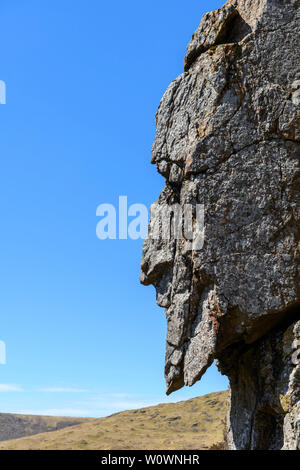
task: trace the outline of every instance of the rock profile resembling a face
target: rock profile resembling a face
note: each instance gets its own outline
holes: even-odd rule
[[[229,0],[222,8],[205,15],[189,43],[184,61],[184,73],[172,82],[162,98],[156,117],[157,132],[153,146],[152,161],[165,179],[165,186],[158,200],[152,205],[149,231],[143,247],[141,282],[146,285],[154,284],[157,294],[157,303],[165,309],[167,321],[167,336],[165,374],[168,393],[198,381],[215,359],[219,360],[220,369],[230,377],[232,395],[237,410],[246,410],[250,420],[269,424],[270,436],[266,438],[260,424],[248,427],[241,417],[244,413],[231,410],[228,438],[230,448],[295,448],[300,445],[299,429],[292,418],[299,406],[299,364],[292,364],[293,349],[300,337],[300,284],[299,280],[300,212],[299,130],[300,110],[299,0]],[[203,207],[202,244],[194,246],[184,230],[178,231],[178,225],[184,224],[185,208],[192,207],[191,232],[197,227],[197,206]],[[251,383],[241,401],[241,386],[237,385],[243,374],[243,354],[252,356]],[[276,383],[272,364],[278,363],[278,356],[282,362],[280,384]],[[263,392],[257,397],[260,388],[265,381],[275,384],[268,395]],[[268,341],[276,345],[276,361],[272,347],[268,349],[268,359],[263,353]],[[284,410],[280,397],[289,394],[289,408]],[[169,236],[162,235],[167,225]],[[175,217],[174,207],[182,213]],[[161,218],[162,211],[171,217]],[[286,416],[287,426],[282,424]],[[245,372],[244,385],[248,380]]]

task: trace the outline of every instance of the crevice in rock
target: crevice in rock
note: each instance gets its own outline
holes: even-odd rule
[[[257,410],[252,432],[255,437],[251,447],[254,450],[275,450],[282,447],[284,439],[283,430],[283,416],[275,412],[272,408],[266,406],[258,411]]]
[[[200,55],[206,52],[211,49],[223,44],[228,44],[237,43],[243,40],[247,36],[252,33],[252,29],[250,25],[243,19],[239,12],[235,9],[227,18],[221,28],[219,33],[216,38],[214,42],[208,45],[204,43],[204,44],[199,45],[189,51],[185,58],[184,63],[184,71],[187,72],[191,66],[197,59]]]
[[[218,341],[217,349],[220,351],[217,354],[217,359],[222,362],[221,371],[223,374],[228,375],[231,367],[234,367],[237,359],[240,355],[244,354],[265,338],[272,333],[275,333],[283,329],[287,329],[292,324],[296,321],[300,320],[300,302],[293,305],[271,315],[266,315],[266,319],[262,318],[262,320],[257,322],[256,334],[253,334],[253,337],[248,339],[248,341],[243,340],[231,343],[229,346],[226,346],[225,340],[227,333],[227,328],[221,323],[226,321],[226,316],[223,317],[220,322],[220,328],[221,336],[219,337],[224,339],[224,343],[222,345],[222,339]],[[229,329],[232,329],[232,324],[227,325]]]
[[[298,303],[285,311],[286,317],[270,331],[252,344],[237,343],[228,347],[226,351],[222,353],[218,363],[219,370],[229,378],[231,391],[231,407],[229,415],[230,425],[230,448],[244,450],[276,450],[284,448],[287,444],[286,439],[285,417],[291,410],[292,402],[290,398],[295,386],[290,379],[292,371],[296,370],[292,358],[294,340],[296,333],[295,326],[299,325],[300,307]]]
[[[241,16],[237,10],[236,14],[232,17],[226,22],[225,22],[223,27],[216,41],[216,45],[235,43],[242,41],[246,36],[252,32],[252,28],[250,26]]]

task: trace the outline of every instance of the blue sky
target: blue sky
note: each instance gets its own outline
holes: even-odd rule
[[[0,105],[1,165],[0,177],[1,213],[0,309],[1,313],[0,340],[5,341],[7,350],[7,365],[0,365],[0,411],[44,414],[102,416],[118,411],[166,401],[176,401],[227,388],[227,380],[212,367],[200,383],[189,389],[182,389],[166,399],[163,373],[166,323],[163,310],[156,306],[154,288],[139,285],[139,276],[142,240],[99,240],[96,236],[96,207],[103,202],[117,205],[119,195],[127,195],[129,204],[142,203],[149,207],[163,188],[163,179],[150,163],[151,146],[155,135],[154,116],[161,97],[170,82],[181,73],[185,47],[205,12],[220,7],[223,1],[153,1],[146,4],[137,1],[111,2],[68,0],[13,0],[3,0],[0,7],[1,19],[0,37],[1,49],[0,77],[7,85],[7,105]]]

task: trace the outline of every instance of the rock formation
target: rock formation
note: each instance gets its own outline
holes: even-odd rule
[[[184,73],[172,82],[162,98],[156,117],[157,132],[153,146],[152,161],[165,179],[165,186],[157,202],[152,205],[148,236],[144,242],[141,275],[141,282],[146,285],[153,284],[157,292],[157,303],[166,309],[167,335],[165,372],[168,393],[198,381],[216,358],[221,372],[229,376],[231,391],[231,404],[228,423],[228,441],[230,449],[300,449],[300,262],[300,214],[299,129],[300,111],[299,0],[229,0],[222,8],[205,15],[189,43],[184,61]],[[190,239],[184,231],[180,237],[175,235],[173,206],[179,205],[184,221],[184,207],[189,204],[193,209],[193,227],[197,226],[196,211],[199,204],[204,204],[204,243],[201,249],[191,247]],[[171,237],[152,235],[169,224]],[[160,210],[165,207],[170,209],[170,220],[162,219]]]

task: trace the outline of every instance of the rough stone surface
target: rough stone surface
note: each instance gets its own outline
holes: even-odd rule
[[[289,325],[277,328],[265,337],[250,345],[241,343],[233,346],[222,355],[220,361],[222,372],[227,374],[230,378],[231,392],[231,402],[227,422],[228,430],[228,444],[230,449],[253,450],[275,449],[300,450],[300,320]]]
[[[252,405],[270,400],[278,405],[278,394],[286,396],[291,386],[286,377],[299,374],[296,364],[292,372],[283,358],[276,372],[282,379],[283,386],[278,386],[268,395],[253,385],[253,396],[243,396],[245,383],[238,378],[248,374],[248,366],[234,352],[243,351],[255,359],[249,378],[254,384],[273,383],[272,352],[264,358],[273,340],[281,356],[285,358],[283,334],[276,337],[279,326],[299,319],[300,285],[299,281],[300,205],[299,139],[300,103],[299,39],[300,5],[299,0],[230,0],[220,9],[205,15],[187,48],[183,74],[173,81],[163,96],[156,117],[157,132],[153,146],[152,161],[167,182],[157,202],[153,204],[148,236],[144,243],[141,276],[141,283],[155,285],[158,304],[165,308],[167,320],[167,337],[165,373],[168,393],[196,382],[216,358],[231,381],[232,406],[229,443],[231,448],[255,448],[260,446],[294,448],[299,444],[299,387],[299,378],[294,382],[296,403],[278,415],[286,417],[280,421],[281,431],[276,430],[269,438],[256,438],[254,422],[259,409],[273,409],[273,405]],[[178,204],[183,212],[186,204],[204,204],[205,224],[203,249],[191,250],[187,235],[176,240],[171,222],[159,218],[160,208]],[[153,230],[169,223],[171,239],[152,237]],[[247,427],[247,436],[236,437],[243,426]]]

